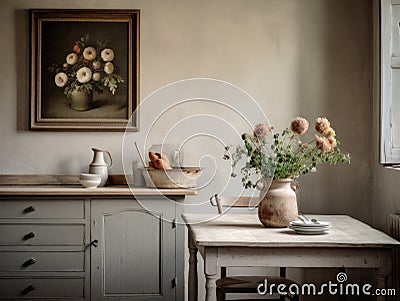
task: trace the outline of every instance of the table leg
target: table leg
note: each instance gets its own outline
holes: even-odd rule
[[[188,296],[188,300],[191,301],[197,301],[198,299],[198,284],[197,263],[197,256],[198,250],[190,234],[190,232],[188,236],[189,258],[189,263]]]
[[[209,247],[211,248],[206,248],[204,251],[204,271],[206,279],[206,285],[205,283],[206,290],[206,294],[205,301],[217,301],[216,286],[216,282],[218,277],[217,272],[217,256],[218,252],[216,248]]]
[[[376,276],[376,280],[377,288],[381,288],[380,289],[388,287],[386,285],[387,276],[380,274],[382,273],[377,272]],[[385,297],[383,296],[377,296],[377,301],[384,301],[385,299]],[[378,270],[379,272],[379,269]]]
[[[376,270],[376,287],[379,289],[387,289],[387,280],[389,275],[391,271],[391,267],[389,266],[385,266],[385,267],[377,269]],[[382,301],[386,300],[386,297],[384,296],[377,296],[376,300],[378,301]]]
[[[208,301],[217,301],[216,292],[216,281],[218,277],[216,274],[206,274],[206,295],[205,300]]]
[[[339,297],[339,301],[347,301],[347,295],[343,294],[345,295],[340,295]],[[347,269],[345,267],[341,267],[340,269],[339,267],[339,272],[341,273],[345,273],[347,276]]]

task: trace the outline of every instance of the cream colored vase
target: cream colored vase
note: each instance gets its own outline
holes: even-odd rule
[[[291,186],[293,180],[290,178],[285,179],[273,179],[270,186],[264,180],[264,187],[260,193],[260,198],[262,198],[258,206],[258,215],[262,224],[267,227],[287,227],[290,222],[297,219],[298,213],[297,201],[296,194]]]
[[[91,109],[92,105],[93,94],[86,91],[81,90],[81,91],[74,90],[71,94],[70,104],[71,108],[72,109],[78,111],[85,111]]]

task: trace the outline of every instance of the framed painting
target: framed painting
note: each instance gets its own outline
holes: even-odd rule
[[[30,120],[30,129],[35,130],[52,130],[123,131],[127,128],[134,131],[138,131],[139,115],[139,24],[140,10],[57,10],[31,9],[30,13],[31,63],[30,95],[31,99]]]

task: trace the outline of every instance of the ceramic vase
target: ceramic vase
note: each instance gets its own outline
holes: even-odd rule
[[[85,111],[91,109],[92,106],[93,94],[85,90],[79,90],[81,91],[74,90],[71,94],[70,105],[71,109],[78,111]]]
[[[289,178],[284,179],[273,179],[271,183],[264,182],[264,186],[260,193],[261,200],[258,206],[258,213],[259,219],[264,226],[269,227],[287,227],[291,221],[297,219],[298,213],[297,200],[295,191],[292,188],[292,183],[293,179]]]

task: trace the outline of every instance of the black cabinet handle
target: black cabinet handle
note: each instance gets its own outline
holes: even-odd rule
[[[30,206],[24,209],[24,213],[29,213],[37,211],[35,210],[37,209],[33,206]]]
[[[31,292],[35,290],[35,287],[32,285],[30,285],[21,291],[21,295],[26,295]]]
[[[96,240],[98,239],[94,240],[89,244],[92,245],[95,247],[98,247],[98,240]]]
[[[27,267],[36,263],[36,259],[32,258],[29,259],[23,263],[23,267]]]
[[[35,233],[34,232],[30,232],[28,233],[25,235],[24,235],[23,239],[26,240],[27,240],[31,239],[35,237]]]

